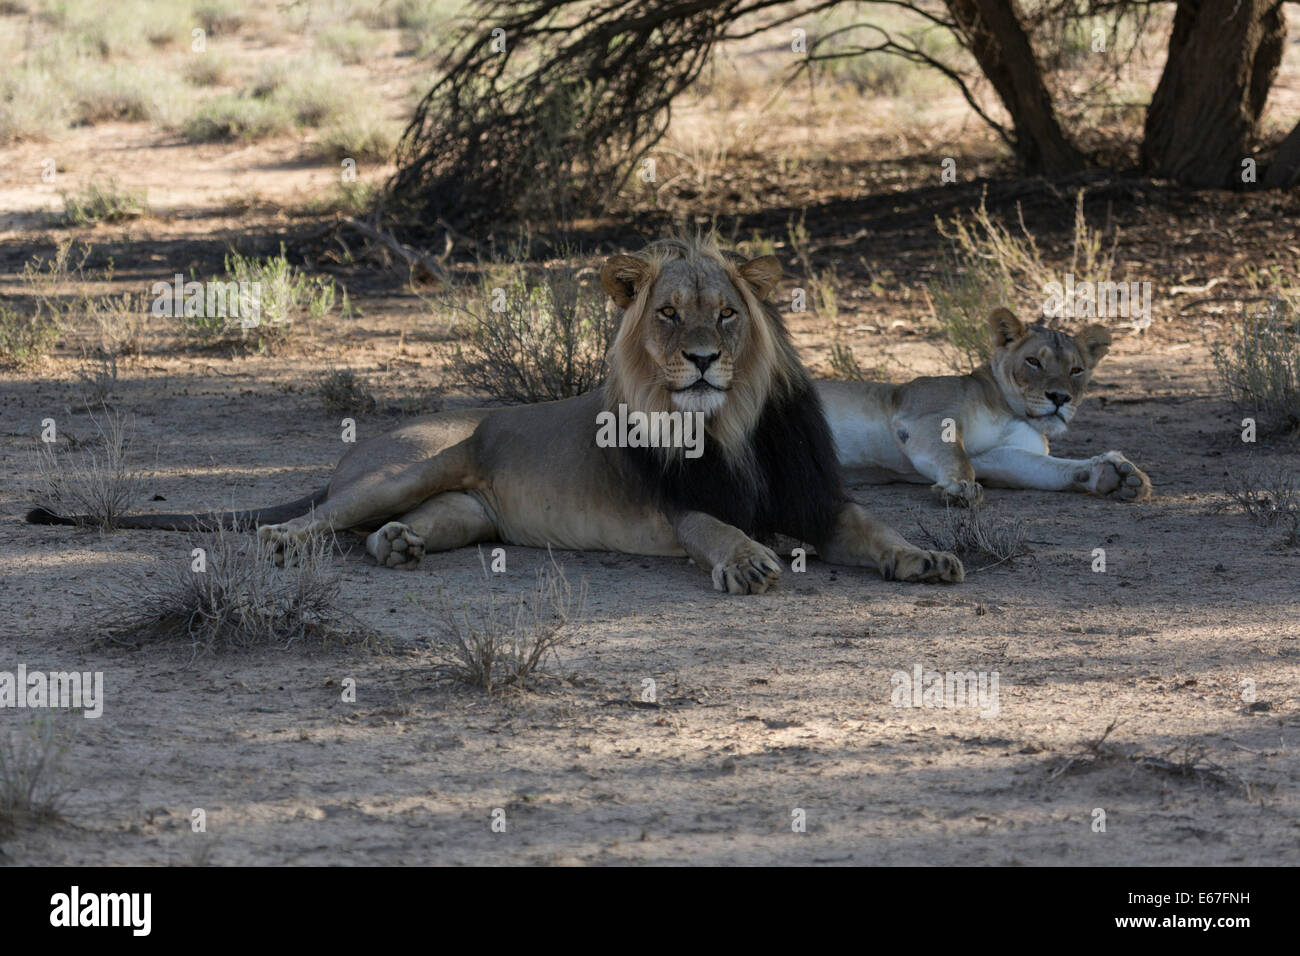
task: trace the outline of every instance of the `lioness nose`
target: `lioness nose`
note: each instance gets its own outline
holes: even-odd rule
[[[1049,391],[1045,393],[1046,397],[1059,407],[1069,402],[1070,399],[1068,394],[1054,391]]]
[[[704,353],[682,352],[686,359],[695,365],[702,375],[717,360],[720,354],[720,352]]]

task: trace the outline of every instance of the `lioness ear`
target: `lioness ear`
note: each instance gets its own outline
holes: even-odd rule
[[[1094,324],[1085,328],[1073,337],[1089,369],[1093,368],[1108,351],[1112,341],[1112,334],[1104,325]]]
[[[1027,330],[1023,323],[1008,309],[999,307],[990,314],[988,321],[995,349],[1000,348],[1025,336]]]
[[[602,286],[620,308],[627,308],[640,288],[649,276],[650,268],[646,262],[635,257],[624,255],[614,255],[607,260],[601,270],[601,278]]]
[[[773,255],[766,255],[749,261],[738,267],[738,274],[752,286],[760,299],[764,298],[776,287],[782,276],[782,268],[778,259]]]

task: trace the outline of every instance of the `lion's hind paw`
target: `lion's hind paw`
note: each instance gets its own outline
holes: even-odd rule
[[[425,550],[424,539],[409,526],[400,522],[393,521],[386,524],[369,536],[366,541],[366,550],[375,560],[378,566],[395,569],[412,570],[418,566]]]
[[[260,547],[269,552],[275,564],[280,567],[296,564],[297,556],[309,543],[314,530],[311,525],[288,522],[279,524],[264,525],[257,528],[257,537]]]

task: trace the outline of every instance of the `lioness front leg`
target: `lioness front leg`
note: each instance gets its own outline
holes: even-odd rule
[[[959,559],[951,553],[930,551],[915,547],[888,525],[874,518],[858,505],[849,501],[842,506],[829,542],[813,542],[826,562],[839,564],[876,567],[886,580],[956,583],[964,580],[964,569]]]
[[[928,416],[918,421],[906,424],[900,416],[890,423],[896,445],[907,457],[916,471],[933,482],[932,489],[945,503],[961,507],[979,507],[983,501],[983,489],[976,479],[976,473],[966,453],[960,428],[953,418]]]
[[[710,568],[714,589],[734,594],[763,593],[780,579],[781,563],[775,552],[751,539],[737,528],[701,512],[685,512],[670,519],[678,541],[690,557],[703,567]]]
[[[1151,485],[1148,477],[1121,453],[1112,451],[1089,459],[1075,460],[1058,458],[1016,447],[1002,447],[989,450],[972,461],[981,480],[994,486],[1051,491],[1070,491],[1088,493],[1125,501],[1141,501],[1151,494]]]

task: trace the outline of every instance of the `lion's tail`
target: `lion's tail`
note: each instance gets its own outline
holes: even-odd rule
[[[326,499],[328,489],[324,488],[312,494],[291,502],[261,509],[222,512],[126,515],[116,519],[114,523],[117,528],[182,531],[244,528],[285,521],[303,515]],[[26,514],[26,521],[31,524],[92,526],[99,523],[87,515],[58,515],[44,508],[35,508]]]

